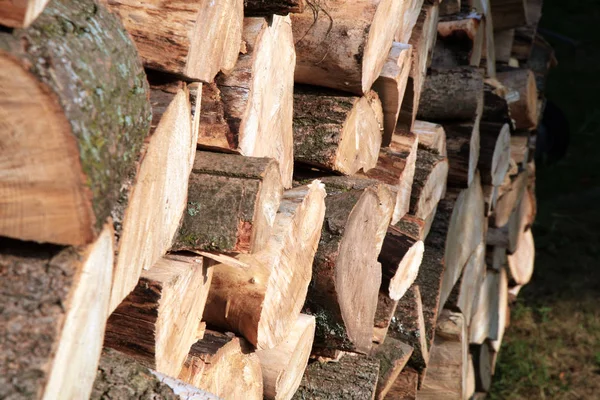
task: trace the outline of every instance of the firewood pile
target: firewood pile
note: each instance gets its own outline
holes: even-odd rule
[[[0,398],[87,399],[480,399],[489,390],[512,302],[533,274],[534,244],[530,228],[536,215],[534,150],[537,125],[544,107],[544,78],[555,62],[552,50],[536,32],[542,0],[351,0],[223,0],[219,1],[105,0],[0,0],[0,237]]]

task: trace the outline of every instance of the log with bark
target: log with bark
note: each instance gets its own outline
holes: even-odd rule
[[[494,16],[494,25],[496,30],[502,30],[516,28],[527,25],[526,1],[522,0],[490,0],[491,11]]]
[[[383,398],[386,400],[416,400],[417,396],[417,390],[419,379],[419,373],[412,368],[406,367],[399,375],[385,397]]]
[[[474,12],[462,12],[449,16],[441,17],[438,26],[438,37],[433,54],[432,66],[438,69],[451,68],[469,65],[479,67],[482,57],[482,53],[485,36],[485,28],[482,22],[482,15]]]
[[[478,164],[478,168],[481,174],[481,183],[485,186],[501,186],[509,170],[511,155],[511,138],[509,125],[500,123],[491,122],[488,120],[482,120],[479,127],[480,139],[480,148]]]
[[[299,83],[328,87],[358,94],[367,94],[382,69],[403,15],[403,1],[383,0],[354,0],[350,3],[342,0],[333,0],[315,4],[300,14],[291,15],[297,59],[295,74],[295,81]]]
[[[198,340],[200,323],[212,277],[211,261],[200,256],[171,254],[162,258],[150,269],[143,272],[136,287],[111,314],[107,324],[104,345],[129,355],[147,367],[170,376],[178,376],[192,344]]]
[[[419,149],[417,152],[417,157],[414,174],[409,213],[418,218],[425,219],[434,209],[445,191],[448,174],[448,159],[425,149]]]
[[[476,11],[482,14],[484,18],[482,21],[484,33],[481,67],[486,67],[487,76],[491,78],[495,77],[496,73],[496,52],[494,38],[495,23],[493,21],[493,14],[488,0],[481,0],[479,1],[475,1],[473,5]]]
[[[179,375],[179,379],[196,387],[214,394],[220,398],[227,399],[242,399],[258,400],[263,398],[263,384],[261,364],[258,355],[253,352],[248,342],[229,333],[225,334],[215,331],[207,330],[203,338],[192,345]]]
[[[431,121],[472,120],[482,108],[484,83],[482,71],[476,67],[467,66],[448,69],[432,69],[428,74],[422,89],[421,98],[417,117],[422,120]]]
[[[532,136],[530,131],[517,131],[512,134],[510,142],[511,150],[511,157],[515,163],[519,166],[525,166],[529,160],[530,154],[530,143]]]
[[[520,61],[525,62],[529,59],[537,31],[538,24],[542,14],[542,10],[543,0],[528,0],[525,2],[527,19],[527,25],[519,27],[515,29],[515,35],[512,52],[513,57]]]
[[[242,37],[246,46],[230,73],[218,75],[214,83],[204,85],[198,142],[199,147],[218,151],[235,152],[246,156],[274,158],[278,161],[284,187],[291,187],[293,164],[293,155],[292,110],[295,56],[290,17],[273,16],[270,20],[263,18],[244,18]]]
[[[383,113],[380,100],[375,92],[371,91],[362,97],[321,89],[297,86],[294,95],[294,117],[293,121],[294,141],[294,160],[316,167],[348,175],[354,174],[360,170],[367,171],[376,165],[382,139],[382,130]]]
[[[217,396],[185,383],[177,379],[155,372],[140,364],[130,357],[111,349],[104,349],[102,355],[90,399],[95,400],[129,398],[158,398],[166,400],[218,400]]]
[[[372,342],[373,325],[381,279],[381,268],[377,260],[393,210],[393,200],[390,190],[384,185],[372,180],[343,177],[323,179],[327,190],[325,219],[318,248],[313,265],[313,275],[304,311],[316,317],[317,326],[314,348],[319,349],[333,349],[348,350],[365,353],[370,350]]]
[[[426,236],[427,221],[416,217],[407,213],[397,224],[393,225],[398,229],[399,229],[401,233],[415,240],[419,240],[423,241],[426,239],[427,235]]]
[[[318,361],[311,362],[308,366],[299,388],[293,398],[298,400],[309,399],[321,400],[350,399],[374,399],[380,367],[379,360],[363,355],[356,355],[349,353],[345,353],[338,362],[332,362],[322,363]]]
[[[219,71],[230,72],[235,65],[242,41],[243,17],[243,0],[226,0],[218,2],[192,2],[180,0],[165,2],[161,0],[99,0],[120,17],[123,24],[135,42],[145,67],[177,75],[192,81],[197,80],[210,83]]]
[[[374,324],[372,341],[373,345],[372,351],[374,351],[378,346],[382,344],[387,337],[387,335],[391,322],[394,317],[398,303],[398,301],[391,299],[389,295],[383,287],[381,287],[378,296],[377,306],[374,318]]]
[[[0,0],[0,25],[2,25],[13,28],[26,28],[35,20],[48,4],[49,0],[26,0],[22,1]]]
[[[383,400],[393,386],[400,373],[405,367],[413,352],[413,348],[409,345],[399,340],[390,337],[385,339],[384,343],[373,352],[372,356],[380,361],[379,376],[376,389],[375,399],[379,400]]]
[[[460,400],[464,399],[467,387],[468,361],[469,346],[467,325],[462,314],[443,309],[437,322],[435,339],[431,349],[429,363],[418,394],[419,399],[429,399],[436,400],[442,398]]]
[[[517,68],[498,72],[497,77],[500,82],[510,90],[510,92],[507,97],[509,104],[511,117],[515,120],[515,127],[518,129],[533,129],[537,127],[538,121],[538,97],[534,73],[530,70]]]
[[[508,188],[499,198],[494,208],[493,215],[489,218],[490,226],[498,228],[506,225],[509,221],[511,216],[525,194],[528,180],[528,174],[526,170],[519,173],[515,176],[509,178],[511,183]]]
[[[505,30],[495,30],[494,37],[496,60],[499,63],[508,64],[510,60],[515,36],[515,29],[509,29]]]
[[[440,3],[440,16],[446,16],[456,14],[460,12],[461,8],[461,0],[445,0]]]
[[[447,184],[448,188],[455,188],[460,189],[469,187],[473,183],[478,163],[479,157],[480,138],[479,127],[481,114],[478,114],[474,121],[466,123],[444,123],[443,126],[446,133],[446,141],[449,166]]]
[[[416,25],[424,5],[424,0],[403,0],[402,18],[394,37],[394,42],[404,43],[408,43],[412,37]],[[428,4],[432,2],[427,2]]]
[[[315,318],[304,314],[300,314],[286,339],[278,346],[272,349],[264,350],[260,350],[256,352],[260,360],[263,378],[264,392],[264,397],[267,399],[286,400],[291,398],[298,388],[307,365],[311,350],[314,337],[315,327]]]
[[[389,147],[380,149],[379,155],[376,166],[365,173],[367,177],[377,180],[388,185],[394,196],[395,194],[395,203],[391,223],[396,224],[407,213],[409,209],[417,156],[418,139],[415,134],[408,133],[400,135],[398,134],[394,135],[394,142]]]
[[[445,157],[447,156],[446,143],[446,136],[445,131],[442,125],[424,121],[416,120],[413,127],[413,133],[418,136],[419,145],[428,149],[436,151],[440,155]]]
[[[110,307],[111,313],[135,287],[142,271],[151,268],[171,248],[173,239],[178,230],[186,205],[189,177],[196,153],[195,148],[197,133],[194,126],[200,111],[200,102],[197,97],[193,108],[191,106],[192,95],[185,83],[161,74],[150,74],[151,92],[150,97],[153,113],[151,136],[146,144],[144,156],[139,165],[135,181],[123,186],[117,209],[112,213],[118,235],[118,247],[114,272]]]
[[[238,265],[219,264],[215,266],[213,278],[203,318],[209,325],[236,332],[242,335],[251,343],[259,349],[267,349],[275,347],[285,339],[296,321],[303,305],[311,278],[311,271],[325,213],[325,191],[322,184],[316,181],[307,186],[301,186],[285,192],[275,219],[273,230],[264,250],[251,255],[241,255],[237,257]]]
[[[114,250],[112,225],[108,222],[97,240],[86,247],[79,248],[43,245],[4,238],[0,241],[0,301],[2,308],[0,319],[0,351],[3,355],[0,361],[0,398],[30,398],[53,399],[62,397],[73,398],[88,398],[91,391],[101,350],[108,309]]]
[[[222,154],[197,151],[189,180],[187,198],[187,207],[184,212],[180,227],[173,241],[172,250],[184,250],[195,251],[199,250],[240,253],[252,253],[264,249],[269,239],[283,188],[277,162],[273,159],[248,157],[238,155]]]
[[[373,90],[377,92],[381,101],[383,110],[383,141],[384,145],[388,145],[395,130],[406,88],[409,74],[412,63],[412,46],[407,44],[393,42],[384,66],[378,78],[373,84]]]
[[[290,13],[301,13],[304,11],[306,4],[306,0],[244,0],[244,16],[261,16],[268,17],[274,14],[277,15],[286,15]]]
[[[7,132],[0,140],[4,170],[0,183],[3,204],[0,213],[0,235],[26,240],[72,245],[90,244],[97,237],[118,200],[122,185],[134,175],[144,139],[149,131],[151,115],[146,78],[134,47],[117,19],[104,8],[89,0],[84,0],[74,5],[67,1],[53,0],[29,28],[0,32],[0,117],[3,131]]]

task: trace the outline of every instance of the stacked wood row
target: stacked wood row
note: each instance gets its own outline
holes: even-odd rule
[[[536,214],[534,148],[536,132],[544,102],[540,86],[553,60],[552,50],[535,34],[542,1],[494,0],[465,1],[371,0],[312,2],[301,0],[193,2],[110,0],[0,0],[0,156],[6,172],[0,178],[0,353],[0,398],[324,399],[466,399],[483,397],[490,387],[512,300],[532,278],[535,250],[531,228]]]

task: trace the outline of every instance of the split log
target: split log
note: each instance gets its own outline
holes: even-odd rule
[[[44,9],[49,1],[50,0],[28,0],[22,1],[0,0],[0,25],[2,25],[13,28],[26,28],[33,22]]]
[[[422,120],[433,121],[464,120],[473,120],[481,109],[483,100],[483,73],[477,68],[468,66],[442,70],[432,69],[425,80],[421,95],[421,100],[417,117]]]
[[[324,179],[327,191],[325,219],[318,248],[313,265],[313,275],[306,302],[304,312],[315,316],[317,324],[314,348],[319,349],[338,349],[366,353],[371,349],[374,317],[377,305],[377,297],[381,283],[381,268],[377,260],[393,210],[393,199],[389,190],[386,186],[375,181],[342,177]]]
[[[482,120],[479,127],[480,139],[480,148],[478,164],[478,168],[481,174],[481,181],[482,185],[500,186],[503,182],[509,170],[509,166],[511,157],[511,138],[509,125],[500,123],[490,122],[487,120]]]
[[[166,400],[217,400],[217,397],[181,381],[161,374],[144,367],[131,358],[112,349],[103,349],[90,400],[102,400],[108,398],[158,398]]]
[[[500,269],[507,267],[507,253],[506,248],[501,247],[497,246],[487,246],[486,253],[486,263],[489,269],[496,271],[500,271]]]
[[[472,357],[473,366],[475,374],[475,387],[478,392],[488,392],[491,386],[492,376],[491,366],[492,349],[487,341],[479,345],[470,345],[470,353]]]
[[[412,63],[412,46],[394,41],[382,70],[378,78],[373,84],[373,90],[377,92],[381,101],[383,110],[383,143],[386,145],[390,143],[391,137],[394,133],[403,100]]]
[[[245,399],[258,400],[263,398],[263,383],[261,365],[258,356],[252,351],[251,347],[244,339],[236,337],[231,334],[225,334],[214,331],[207,330],[203,339],[193,344],[190,349],[178,379],[214,394],[220,398],[227,399]]]
[[[515,29],[508,29],[506,30],[495,30],[494,35],[495,50],[496,56],[496,61],[500,63],[508,64],[511,57],[512,49],[515,36]]]
[[[418,394],[419,399],[453,399],[460,400],[464,399],[467,387],[468,361],[469,344],[468,340],[467,325],[462,314],[447,310],[443,310],[440,314],[437,324],[435,339],[430,354],[430,360]]]
[[[472,66],[479,67],[482,57],[482,52],[485,35],[485,29],[482,22],[482,15],[477,13],[467,12],[441,17],[437,27],[438,31],[438,37],[433,54],[432,67],[437,69],[452,68],[460,66]]]
[[[449,167],[447,185],[449,187],[460,189],[469,187],[473,182],[479,158],[480,137],[479,126],[481,115],[479,113],[474,122],[465,123],[457,123],[443,124],[446,134],[446,141]]]
[[[426,221],[409,214],[406,214],[397,224],[393,225],[403,234],[415,240],[419,240],[424,241],[426,238]]]
[[[408,364],[420,371],[426,367],[429,359],[429,346],[424,317],[423,305],[420,290],[418,285],[413,285],[398,302],[394,316],[391,321],[386,339],[395,339],[403,342],[414,348]]]
[[[372,351],[374,351],[377,347],[383,343],[386,338],[391,322],[394,317],[398,303],[398,301],[391,298],[382,285],[378,294],[377,306],[374,319],[373,338],[372,336],[373,346]]]
[[[253,253],[265,248],[270,235],[283,188],[277,162],[267,158],[257,158],[197,151],[189,181],[187,197],[187,208],[183,214],[181,225],[173,242],[172,250],[210,250],[222,252]]]
[[[149,270],[143,272],[137,285],[133,290],[108,318],[104,345],[128,355],[147,367],[170,376],[178,376],[192,344],[198,340],[198,331],[212,277],[211,261],[198,256],[170,254],[162,258]]]
[[[511,148],[511,157],[517,165],[525,165],[529,160],[529,152],[530,138],[531,136],[529,131],[519,131],[514,133],[511,136],[510,144]]]
[[[491,347],[495,353],[499,352],[508,320],[507,316],[510,315],[508,303],[508,281],[506,269],[501,269],[496,278],[498,287],[496,297],[494,300],[494,305],[497,309],[497,312],[492,313],[490,328],[489,330],[490,342]]]
[[[203,318],[210,325],[242,334],[248,341],[261,350],[275,347],[285,339],[296,321],[304,302],[311,277],[311,268],[318,243],[325,212],[325,191],[322,184],[316,181],[307,186],[302,186],[285,192],[275,220],[272,232],[266,247],[263,251],[250,255],[241,255],[236,257],[242,266],[220,264],[215,267],[213,278]]]
[[[365,173],[367,177],[374,179],[387,184],[395,197],[395,203],[391,223],[396,224],[407,213],[409,209],[417,156],[418,138],[413,134],[408,133],[404,135],[394,135],[395,139],[402,138],[402,143],[395,141],[387,148],[380,149],[379,155],[376,166]]]
[[[517,250],[520,243],[525,232],[529,227],[530,220],[530,216],[532,212],[532,207],[529,196],[524,192],[517,206],[511,215],[507,224],[499,228],[489,228],[487,232],[487,238],[486,240],[489,245],[497,246],[506,248],[509,254],[513,254]]]
[[[380,400],[384,399],[408,361],[413,351],[412,347],[396,339],[391,338],[387,338],[382,345],[377,348],[373,355],[380,362],[379,375],[375,395],[375,399]]]
[[[470,400],[474,400],[474,396],[476,391],[475,373],[473,361],[471,354],[469,352],[468,357],[468,363],[467,378],[466,383],[465,398]]]
[[[461,0],[445,0],[440,3],[440,16],[444,16],[456,14],[460,12],[461,8]]]
[[[534,73],[527,69],[513,69],[502,72],[498,72],[497,77],[500,82],[510,90],[509,96],[517,99],[509,103],[511,116],[515,121],[515,125],[517,129],[533,129],[537,126],[538,120],[537,106],[538,104],[538,97]]]
[[[63,397],[72,398],[89,398],[102,348],[102,341],[108,310],[113,259],[113,233],[111,223],[107,224],[97,240],[86,248],[78,249],[23,242],[4,238],[0,244],[0,302],[2,309],[0,316],[0,352],[3,356],[0,362],[0,398],[30,398],[55,399]]]
[[[523,0],[490,0],[491,11],[494,16],[494,25],[496,30],[501,30],[517,28],[528,24],[526,9],[526,2]]]
[[[381,0],[355,0],[350,3],[343,0],[334,0],[306,9],[303,13],[291,15],[297,59],[295,74],[295,82],[332,88],[351,92],[357,94],[367,94],[382,70],[392,42],[403,16],[403,1]]]
[[[411,368],[406,367],[399,375],[385,397],[383,398],[386,400],[416,400],[417,396],[417,389],[419,378],[418,372]]]
[[[258,16],[269,17],[274,14],[277,15],[286,15],[290,13],[302,13],[305,8],[305,0],[277,0],[275,1],[271,0],[267,1],[263,0],[244,0],[244,16]]]
[[[535,248],[533,236],[529,229],[522,237],[517,250],[512,254],[508,255],[508,270],[510,274],[510,280],[519,285],[525,285],[530,281],[533,273],[535,257]]]
[[[210,83],[219,71],[230,72],[235,65],[241,45],[243,24],[243,0],[228,0],[217,2],[191,2],[182,0],[165,2],[161,0],[101,0],[111,11],[120,17],[123,24],[135,42],[137,49],[145,67],[177,75],[193,81],[197,80]]]
[[[135,172],[135,166],[150,126],[150,105],[148,99],[148,86],[134,46],[115,17],[91,0],[82,0],[75,5],[68,1],[53,0],[29,28],[0,33],[0,93],[0,118],[4,134],[1,140],[3,173],[0,185],[2,204],[0,215],[0,235],[19,239],[70,245],[90,244],[97,237],[118,200],[121,187]],[[65,21],[79,29],[65,31]],[[94,32],[82,36],[79,31]]]
[[[402,18],[394,37],[394,42],[404,43],[408,43],[412,37],[416,25],[424,5],[424,0],[403,0]]]
[[[506,320],[506,309],[508,306],[508,287],[505,269],[498,271],[487,271],[484,283],[481,287],[474,304],[473,313],[470,329],[470,337],[469,342],[472,344],[482,344],[487,339],[492,340],[492,343],[499,343],[502,337]]]
[[[275,348],[267,350],[261,350],[256,352],[260,360],[263,378],[264,392],[264,398],[269,399],[286,400],[291,398],[298,388],[307,365],[314,337],[315,327],[315,318],[304,314],[300,314],[285,341]]]
[[[323,363],[316,361],[309,364],[303,377],[300,386],[293,399],[333,400],[338,399],[370,399],[374,398],[379,372],[379,361],[370,357],[345,353],[338,362]]]
[[[418,138],[419,144],[427,149],[436,151],[440,155],[445,157],[447,156],[446,143],[446,135],[443,126],[438,124],[417,120],[416,120],[413,127],[413,132]]]
[[[202,96],[202,106],[198,144],[201,148],[238,153],[247,156],[273,158],[278,161],[284,187],[291,187],[293,164],[293,133],[292,129],[293,107],[293,73],[295,62],[295,56],[290,17],[273,16],[272,20],[261,18],[244,18],[242,38],[245,44],[245,52],[241,53],[231,73],[218,75],[215,82],[204,86]]]
[[[476,11],[482,14],[484,17],[482,21],[484,33],[482,55],[482,60],[481,67],[485,66],[488,77],[493,78],[496,76],[496,52],[494,38],[495,23],[493,22],[494,18],[489,4],[489,0],[481,0],[475,2],[474,6]]]
[[[352,175],[361,169],[367,171],[376,165],[382,139],[381,130],[381,123],[383,119],[383,113],[379,99],[376,93],[372,91],[361,97],[354,96],[338,92],[330,92],[313,88],[296,88],[294,95],[294,118],[293,122],[294,140],[294,159],[299,162],[348,175]]]
[[[484,97],[483,104],[482,121],[502,124],[507,123],[512,131],[513,125],[510,116],[510,109],[506,97],[508,93],[508,89],[501,84],[497,79],[486,79],[484,86]]]
[[[417,152],[417,157],[413,182],[409,212],[410,214],[423,219],[428,216],[437,204],[445,191],[446,182],[448,174],[448,160],[444,157],[435,154],[425,149],[419,149]]]
[[[117,210],[124,209],[124,216],[120,217],[121,212],[112,212],[119,239],[115,266],[113,273],[113,281],[110,308],[111,313],[135,287],[142,271],[151,268],[171,248],[173,239],[178,230],[186,205],[189,178],[196,153],[195,148],[197,133],[193,127],[193,120],[198,118],[200,105],[198,99],[192,112],[190,96],[187,86],[180,81],[152,75],[150,96],[153,112],[150,138],[145,148],[145,154],[139,165],[136,182],[123,187]]]
[[[426,75],[427,69],[431,62],[433,49],[437,38],[437,28],[439,12],[438,1],[433,4],[424,4],[412,31],[409,42],[413,49],[412,65],[405,93],[397,123],[399,127],[407,131],[411,131],[417,116],[422,88]]]
[[[528,25],[515,28],[515,39],[513,45],[512,54],[518,61],[527,62],[530,57],[533,44],[536,36],[538,23],[541,18],[543,1],[541,0],[529,0],[525,2]]]
[[[510,178],[511,182],[508,190],[504,192],[502,196],[498,200],[494,208],[494,211],[490,219],[490,226],[495,227],[501,227],[506,225],[514,211],[519,204],[525,192],[528,180],[528,175],[527,171],[522,171],[517,175]]]

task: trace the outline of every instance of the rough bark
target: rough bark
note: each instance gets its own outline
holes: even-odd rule
[[[481,174],[481,181],[482,185],[500,186],[503,182],[508,172],[511,158],[511,138],[509,124],[496,123],[483,120],[480,124],[479,130],[480,134],[480,148],[478,164],[478,168]]]
[[[432,66],[439,69],[450,68],[469,65],[479,67],[482,57],[482,52],[485,35],[485,28],[483,23],[481,14],[468,12],[461,12],[461,13],[440,18],[438,25],[438,37],[433,54]]]
[[[2,25],[13,28],[19,28],[28,27],[36,19],[46,6],[49,0],[28,0],[22,1],[0,0],[0,25]]]
[[[417,396],[417,389],[419,378],[418,372],[411,368],[405,368],[399,375],[390,389],[384,399],[389,400],[416,400]]]
[[[384,399],[410,358],[413,351],[412,347],[401,341],[390,337],[385,340],[383,344],[376,349],[373,353],[373,357],[379,360],[380,364],[378,381],[376,390],[375,399],[381,400]]]
[[[291,187],[293,164],[293,155],[292,110],[295,56],[290,17],[274,16],[271,21],[264,18],[244,18],[243,37],[246,52],[241,53],[231,73],[218,75],[215,82],[204,86],[202,96],[202,108],[198,139],[198,146],[213,150],[239,153],[246,156],[274,158],[278,161],[284,187]]]
[[[349,176],[360,170],[366,171],[375,167],[382,140],[381,134],[383,115],[380,101],[376,93],[372,91],[361,97],[321,89],[296,87],[294,95],[294,118],[293,122],[294,140],[294,160],[320,168],[335,171]]]
[[[415,26],[423,8],[424,4],[424,0],[402,0],[403,6],[402,18],[394,37],[394,42],[404,43],[408,43],[412,37]]]
[[[386,338],[390,324],[395,314],[398,301],[390,298],[386,290],[381,286],[378,296],[378,301],[374,319],[373,338],[372,336],[373,346],[372,351],[376,349],[378,345],[382,344]]]
[[[419,145],[433,151],[435,151],[440,155],[445,157],[447,156],[446,143],[446,136],[445,131],[442,125],[424,121],[417,120],[414,124],[413,129],[413,133],[418,137]]]
[[[271,159],[212,153],[197,151],[189,181],[187,197],[187,208],[184,212],[181,225],[173,242],[172,250],[200,250],[242,253],[253,253],[264,248],[268,240],[283,190],[277,162]]]
[[[286,15],[290,13],[302,13],[305,8],[305,0],[244,0],[244,16],[261,16],[268,17],[274,14],[277,15]]]
[[[211,261],[198,256],[170,254],[162,258],[150,269],[143,272],[136,287],[112,313],[108,320],[104,344],[130,356],[147,367],[170,376],[178,376],[191,345],[197,341],[200,323],[212,277]]]
[[[321,363],[317,361],[310,363],[307,368],[299,388],[292,399],[326,399],[330,400],[341,399],[372,399],[374,396],[380,367],[378,360],[362,355],[354,355],[347,353],[337,362]]]
[[[358,94],[366,94],[382,70],[396,32],[402,19],[403,6],[404,2],[388,0],[354,0],[350,2],[342,0],[333,0],[326,3],[321,3],[307,9],[302,14],[292,14],[292,21],[297,58],[295,81],[300,83],[328,87]]]
[[[445,0],[441,2],[440,7],[440,16],[445,16],[459,13],[461,9],[461,0]]]
[[[263,385],[261,365],[258,356],[251,350],[251,346],[244,340],[233,335],[207,330],[203,338],[192,345],[178,377],[185,382],[214,394],[220,398],[227,399],[242,399],[259,400],[263,398]]]
[[[42,245],[3,238],[0,244],[0,302],[3,306],[0,321],[0,351],[3,355],[0,361],[0,398],[26,398],[55,399],[63,396],[69,398],[89,398],[101,351],[104,328],[108,314],[113,257],[113,231],[109,222],[97,240],[85,248],[66,248],[50,245]]]
[[[517,28],[528,24],[526,9],[526,2],[523,0],[490,0],[491,11],[494,16],[494,26],[496,30],[500,30]]]
[[[427,76],[423,88],[417,118],[428,121],[472,120],[480,109],[483,101],[483,74],[478,68],[468,66],[442,70],[432,69]]]
[[[243,24],[243,0],[226,0],[218,2],[192,2],[180,0],[166,2],[161,0],[146,0],[142,2],[134,0],[99,0],[120,17],[125,27],[134,40],[145,67],[170,73],[183,77],[187,80],[197,80],[210,83],[219,71],[228,72],[232,70],[236,62],[241,45]]]
[[[74,5],[67,1],[53,0],[29,28],[0,33],[0,117],[3,131],[14,133],[2,137],[0,145],[3,150],[1,163],[5,166],[0,188],[4,198],[0,221],[0,235],[19,239],[73,245],[89,244],[97,237],[118,200],[122,185],[134,174],[137,161],[150,126],[150,105],[148,99],[148,85],[134,46],[115,17],[91,0],[83,0]]]
[[[397,224],[393,225],[400,230],[403,234],[415,240],[419,240],[424,241],[426,238],[426,221],[409,214],[406,214]]]
[[[446,134],[446,140],[449,165],[447,187],[454,188],[460,189],[469,187],[473,182],[479,158],[480,136],[479,131],[480,115],[474,121],[467,123],[457,123],[443,124]]]
[[[527,69],[512,69],[502,72],[498,72],[497,77],[500,82],[510,90],[509,96],[516,100],[509,102],[511,116],[515,121],[515,127],[518,129],[535,129],[538,123],[538,97],[534,73]]]
[[[313,275],[306,302],[304,312],[315,316],[317,324],[314,348],[319,349],[333,349],[348,350],[365,353],[370,350],[378,294],[381,283],[381,268],[377,260],[393,210],[393,199],[388,188],[375,181],[342,177],[324,179],[327,191],[325,220],[313,266]]]
[[[436,206],[445,190],[448,173],[448,160],[444,157],[435,154],[425,149],[419,149],[417,152],[417,157],[413,182],[409,212],[410,214],[423,219],[427,217]]]
[[[263,377],[264,391],[264,398],[269,399],[286,400],[291,398],[298,388],[307,365],[311,350],[314,337],[315,327],[315,318],[301,313],[285,341],[277,347],[267,350],[261,350],[256,352],[260,360]]]

